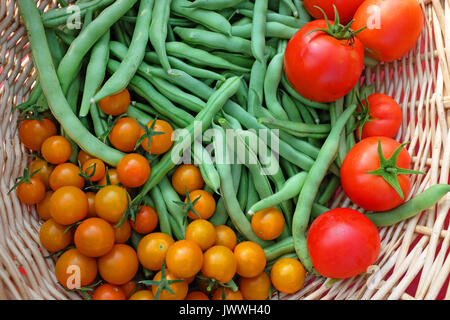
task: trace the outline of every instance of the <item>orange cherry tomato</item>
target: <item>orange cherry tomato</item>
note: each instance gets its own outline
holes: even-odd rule
[[[209,248],[215,244],[216,238],[216,230],[213,224],[206,220],[202,219],[198,219],[191,222],[187,227],[185,231],[185,240],[191,240],[197,243],[203,251]]]
[[[38,203],[37,204],[36,209],[38,214],[41,219],[46,220],[47,220],[51,218],[50,209],[50,199],[53,193],[53,191],[47,191],[43,200]]]
[[[27,181],[22,182],[16,189],[17,196],[21,202],[29,205],[33,205],[38,203],[42,201],[45,197],[46,193],[45,186],[41,179],[38,176],[34,175]]]
[[[208,249],[204,254],[203,264],[201,270],[203,275],[209,278],[215,279],[223,283],[230,281],[235,275],[237,267],[237,262],[235,257],[230,249],[226,247],[218,245],[220,246],[214,246]]]
[[[63,226],[56,223],[52,218],[43,223],[40,229],[39,236],[41,245],[49,252],[56,252],[62,250],[71,244],[73,238],[73,234],[72,230],[66,230],[68,226]]]
[[[270,294],[271,288],[271,283],[270,278],[264,271],[256,277],[251,278],[247,278],[241,277],[239,283],[239,287],[242,294],[245,300],[264,300],[268,299]]]
[[[198,197],[198,199],[194,205],[194,210],[199,214],[201,219],[208,219],[215,213],[216,203],[214,197],[208,192],[204,190],[195,190],[189,193],[190,199],[193,203]],[[200,219],[195,213],[190,210],[187,215],[192,219]],[[187,203],[187,198],[184,202]]]
[[[105,186],[109,183],[106,182],[108,182],[106,177],[108,176],[110,185],[119,185],[120,183],[117,173],[117,170],[113,168],[108,168],[110,169],[107,169],[105,174],[104,176],[97,184],[101,186]]]
[[[62,225],[70,225],[82,220],[86,217],[88,209],[88,201],[86,195],[83,191],[78,188],[71,186],[66,186],[58,189],[54,192],[50,199],[50,213],[52,218],[58,223]]]
[[[82,166],[86,161],[90,159],[94,159],[94,157],[83,150],[81,150],[78,152],[77,159],[78,163]]]
[[[188,294],[185,299],[186,300],[210,300],[208,296],[204,293],[200,291],[195,291],[188,293]]]
[[[136,292],[128,299],[131,300],[154,300],[154,296],[151,290],[140,290]]]
[[[173,292],[172,293],[167,290],[162,290],[157,300],[184,300],[188,292],[188,283],[185,281],[179,281],[181,282],[171,283],[169,286]],[[165,275],[167,280],[177,280],[181,279],[174,275],[168,270],[166,270]],[[161,270],[153,278],[154,281],[161,281]],[[151,287],[153,295],[156,297],[157,290],[159,286],[153,285]]]
[[[128,117],[124,117],[119,119],[113,127],[109,135],[109,139],[112,145],[117,149],[124,152],[131,152],[135,150],[137,142],[141,136],[141,131],[142,129],[139,124],[135,119]]]
[[[105,283],[106,284],[102,284],[95,289],[92,296],[91,300],[126,300],[126,297],[124,291],[118,286]]]
[[[119,162],[117,166],[117,172],[119,180],[125,187],[134,188],[140,187],[146,182],[149,177],[151,172],[151,168],[149,162],[145,157],[141,155],[136,153],[132,153],[124,156]]]
[[[88,209],[87,218],[96,217],[97,217],[96,211],[95,208],[95,193],[93,192],[86,192],[86,196],[88,201]]]
[[[146,268],[152,271],[156,271],[160,270],[165,259],[168,248],[175,242],[173,238],[168,235],[164,233],[159,232],[155,232],[147,235],[142,238],[139,243],[137,249],[138,258],[141,264]]]
[[[242,293],[238,290],[234,292],[229,288],[222,287],[215,290],[215,291],[212,297],[212,300],[244,300]],[[226,297],[225,298],[225,299],[222,298]]]
[[[97,263],[96,259],[84,256],[77,249],[73,248],[66,251],[59,257],[55,265],[55,274],[58,281],[61,285],[68,289],[74,289],[86,286],[92,284],[96,277],[98,272]]]
[[[19,128],[19,138],[22,143],[28,148],[34,151],[40,151],[43,143],[46,139],[57,134],[57,130],[54,122],[46,118],[42,120],[25,120],[20,123]]]
[[[102,188],[96,194],[94,202],[95,204],[95,209],[97,213],[98,217],[102,218],[106,220],[111,223],[118,223],[127,209],[129,198],[127,191],[122,187],[114,185],[110,185]]]
[[[62,136],[51,136],[45,140],[42,144],[41,148],[41,152],[44,159],[48,162],[52,164],[60,164],[68,161],[70,157],[72,152],[72,148],[71,144],[68,139]]]
[[[85,182],[84,178],[79,175],[80,170],[79,167],[71,163],[63,163],[56,166],[52,172],[49,179],[49,184],[52,190],[56,190],[61,187],[66,186],[74,186],[80,189],[84,188]]]
[[[279,291],[287,294],[291,294],[296,292],[301,289],[304,283],[305,278],[306,274],[305,270],[302,264],[298,260],[291,258],[281,258],[274,264],[271,270],[271,281],[274,287]]]
[[[227,247],[231,250],[235,250],[234,249],[237,243],[237,237],[235,232],[229,227],[225,225],[217,225],[219,226],[215,226],[216,232],[216,238],[215,245],[221,245]]]
[[[100,159],[88,159],[82,166],[82,172],[88,176],[90,176],[89,179],[94,182],[101,180],[104,176],[106,171],[106,167],[104,162]]]
[[[234,255],[236,259],[237,263],[237,272],[240,276],[250,278],[254,277],[258,275],[263,272],[266,265],[266,256],[264,251],[262,247],[256,243],[249,241],[245,241],[240,243],[235,247],[234,251]]]
[[[257,212],[252,216],[251,225],[254,232],[258,237],[264,240],[273,240],[279,237],[282,233],[284,229],[285,225],[285,220],[283,214],[279,210],[274,207],[271,207],[258,212]]]
[[[36,174],[36,176],[40,177],[46,188],[50,187],[49,186],[49,178],[54,168],[53,166],[48,163],[44,160],[39,158],[36,158],[36,159],[32,161],[29,167],[31,173],[35,172],[35,171],[39,170]]]
[[[127,244],[115,244],[112,250],[111,250],[105,255],[98,258],[98,266],[101,277],[106,281],[112,284],[122,285],[128,282],[136,275],[139,265],[138,259],[135,250]]]
[[[136,216],[135,222],[130,220],[131,227],[137,232],[141,234],[147,234],[153,231],[157,227],[158,223],[158,216],[156,212],[152,207],[148,206],[141,206],[140,210]]]
[[[201,249],[198,244],[192,241],[188,240],[179,240],[173,244],[169,247],[165,259],[167,268],[171,271],[174,276],[181,278],[188,278],[193,276],[197,274],[200,270],[202,266],[203,260],[203,254]]]
[[[150,150],[149,147],[148,138],[143,139],[141,145],[145,151],[149,152],[152,154],[157,155],[165,153],[172,147],[173,143],[172,137],[173,129],[171,125],[167,122],[163,120],[157,120],[153,128],[154,132],[159,132],[164,134],[153,135],[150,142]],[[154,119],[147,124],[148,129],[152,126],[155,121]],[[142,127],[140,132],[141,136],[145,133]]]
[[[113,247],[115,242],[115,236],[113,228],[108,222],[102,219],[93,217],[95,218],[89,218],[83,221],[77,228],[74,235],[74,242],[77,249],[83,254],[89,257],[99,257],[104,255],[110,251]]]
[[[116,94],[106,97],[102,99],[98,102],[99,106],[105,114],[116,116],[120,115],[126,112],[131,102],[130,92],[125,88],[124,90]]]
[[[177,167],[172,176],[172,185],[175,190],[181,195],[186,196],[186,188],[190,192],[197,190],[202,189],[205,184],[199,168],[196,166],[189,164],[184,164]]]
[[[116,227],[114,228],[115,238],[115,243],[126,243],[129,239],[131,235],[131,227],[129,221],[124,221],[124,223],[118,227]]]

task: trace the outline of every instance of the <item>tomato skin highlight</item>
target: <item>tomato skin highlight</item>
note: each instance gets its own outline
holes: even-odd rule
[[[422,32],[424,24],[424,16],[420,4],[415,0],[365,0],[355,13],[353,26],[355,31],[369,24],[368,21],[379,22],[380,26],[370,27],[357,34],[357,37],[367,49],[367,53],[372,57],[381,61],[390,62],[401,58],[411,50],[417,42]],[[378,14],[380,19],[374,19],[373,14]],[[376,12],[372,8],[379,8]]]
[[[313,101],[320,102],[331,102],[341,98],[351,91],[358,81],[364,68],[364,49],[362,44],[357,38],[351,46],[348,40],[338,40],[322,31],[317,31],[307,34],[316,29],[326,29],[327,26],[324,20],[316,20],[307,24],[298,31],[289,41],[285,51],[284,66],[285,73],[293,88],[302,96]]]
[[[348,197],[356,204],[366,210],[375,211],[384,211],[392,209],[403,203],[404,201],[393,187],[386,182],[383,177],[371,174],[366,172],[379,169],[380,165],[378,153],[378,142],[381,142],[383,154],[386,159],[390,157],[396,148],[401,144],[391,138],[381,137],[370,137],[363,140],[356,144],[349,152],[343,162],[341,169],[341,183],[344,190]],[[399,168],[409,169],[411,161],[410,155],[404,147],[400,154],[396,164]],[[405,199],[410,192],[411,186],[409,175],[405,174],[397,175]]]
[[[312,224],[308,232],[307,241],[307,246],[313,265],[317,272],[326,277],[340,279],[352,277],[360,274],[366,271],[368,267],[374,263],[378,257],[380,252],[380,239],[378,230],[372,222],[363,214],[355,210],[347,208],[337,208],[324,213],[317,218]]]
[[[321,8],[325,13],[330,20],[335,20],[335,15],[333,5],[336,6],[337,11],[338,11],[341,24],[347,24],[352,20],[354,15],[358,8],[365,0],[304,0],[303,2],[306,9],[314,18],[319,19],[324,19],[323,13],[318,9],[314,7],[317,6]]]

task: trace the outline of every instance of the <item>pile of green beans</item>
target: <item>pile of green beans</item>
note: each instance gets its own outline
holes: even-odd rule
[[[83,28],[72,30],[66,25],[72,14],[64,7],[41,13],[33,0],[17,0],[30,42],[38,80],[27,102],[16,107],[23,112],[36,105],[40,113],[49,110],[61,126],[62,132],[75,146],[115,167],[125,154],[112,147],[107,135],[116,118],[105,116],[97,102],[126,88],[131,92],[132,102],[125,115],[145,124],[156,118],[164,120],[181,131],[170,152],[160,156],[148,157],[151,167],[150,177],[144,185],[132,192],[131,208],[138,207],[143,202],[152,203],[158,213],[160,230],[177,239],[184,239],[187,220],[183,209],[176,203],[182,200],[171,185],[170,176],[188,149],[192,149],[191,160],[198,165],[206,186],[217,200],[216,211],[209,221],[215,225],[229,225],[239,234],[239,238],[255,242],[263,247],[270,267],[279,257],[296,256],[310,273],[315,273],[306,248],[306,235],[311,222],[321,214],[329,210],[327,206],[340,185],[339,169],[348,151],[356,144],[354,129],[357,96],[366,97],[374,88],[357,86],[345,97],[332,103],[319,103],[303,98],[291,85],[283,72],[283,59],[287,41],[311,19],[300,0],[194,0],[76,0]],[[412,217],[435,204],[450,191],[449,185],[435,185],[397,208],[385,213],[365,213],[376,226],[388,226]],[[251,220],[254,213],[274,206],[283,212],[286,224],[280,237],[272,241],[261,240],[252,230]],[[240,143],[242,151],[227,155],[234,163],[217,161],[217,149],[229,150],[235,142]],[[263,157],[278,167],[269,175],[262,174],[266,168]],[[236,132],[236,141],[224,140],[227,129]],[[209,128],[218,133],[207,139],[200,135]],[[210,154],[207,145],[210,141],[215,147],[216,155]],[[268,132],[277,133],[275,141],[262,135]],[[197,120],[201,123],[202,132],[198,132],[194,125]],[[258,146],[251,145],[249,139],[257,140]],[[76,152],[70,159],[76,161]]]

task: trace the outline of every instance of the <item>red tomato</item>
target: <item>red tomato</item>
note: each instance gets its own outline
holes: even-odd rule
[[[331,102],[343,97],[356,85],[362,73],[364,66],[364,49],[362,44],[358,39],[354,39],[354,43],[348,39],[339,40],[322,31],[316,31],[306,35],[310,32],[317,29],[328,29],[325,20],[316,20],[307,24],[303,27],[292,37],[287,46],[284,59],[284,68],[287,78],[295,90],[304,97],[317,102]]]
[[[355,14],[353,28],[357,30],[368,25],[368,28],[358,34],[357,37],[364,45],[369,55],[376,59],[389,62],[399,59],[412,49],[418,40],[423,28],[424,22],[424,16],[420,4],[415,0],[366,0],[358,9]]]
[[[328,19],[333,20],[335,19],[335,17],[333,5],[336,6],[337,12],[338,10],[340,20],[342,24],[347,24],[352,20],[354,15],[358,8],[365,0],[304,0],[303,2],[306,9],[314,18],[319,19],[324,19],[323,13],[318,9],[314,7],[317,6],[321,8],[327,15]]]
[[[364,114],[364,111],[359,114],[363,118],[367,117],[368,121],[364,123],[361,131],[362,133],[362,139],[373,136],[384,136],[392,138],[396,135],[402,123],[402,110],[396,101],[386,94],[376,93],[368,96],[368,115]],[[357,136],[359,139],[359,134],[360,126],[357,127]],[[367,103],[364,99],[363,104],[367,108]],[[357,111],[361,111],[359,107]]]
[[[357,205],[367,210],[380,211],[385,211],[396,207],[403,203],[404,201],[395,189],[381,176],[372,174],[367,172],[380,169],[380,160],[378,154],[378,145],[380,140],[383,155],[386,159],[391,157],[392,153],[401,145],[397,141],[386,137],[370,137],[361,141],[354,146],[347,155],[343,162],[341,169],[341,180],[343,189],[349,198]],[[411,159],[409,153],[403,147],[396,162],[397,167],[409,169]],[[401,174],[397,176],[404,198],[410,193],[410,180],[408,174]]]
[[[355,210],[347,208],[337,208],[324,213],[317,218],[312,224],[308,232],[307,239],[307,247],[314,267],[318,273],[326,277],[342,279],[352,277],[360,274],[366,271],[368,267],[374,263],[378,257],[380,252],[380,239],[377,228],[366,216]]]

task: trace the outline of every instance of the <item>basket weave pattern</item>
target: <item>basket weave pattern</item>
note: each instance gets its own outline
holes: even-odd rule
[[[39,231],[41,222],[34,208],[21,204],[15,195],[7,193],[30,160],[18,137],[18,112],[12,110],[14,106],[26,100],[35,81],[36,75],[33,67],[25,29],[20,20],[15,0],[0,0],[0,133],[1,145],[0,169],[0,299],[81,299],[78,294],[64,290],[57,282],[54,273],[54,260],[47,258],[48,252],[39,246]],[[401,60],[365,70],[364,81],[367,85],[375,82],[376,91],[391,95],[400,103],[404,116],[403,125],[397,137],[397,141],[409,141],[408,150],[414,155],[412,169],[425,171],[426,175],[412,176],[412,191],[410,197],[437,183],[449,183],[450,151],[450,50],[450,0],[420,0],[426,19],[424,31],[415,49]],[[449,228],[450,208],[450,196],[446,195],[438,205],[409,220],[390,227],[380,229],[382,248],[380,257],[374,266],[364,275],[339,281],[308,276],[304,287],[294,295],[280,295],[285,299],[450,299],[449,275],[450,271],[450,232]],[[360,210],[341,192],[333,200],[331,208],[342,206]],[[42,10],[56,5],[50,0],[37,1]]]

